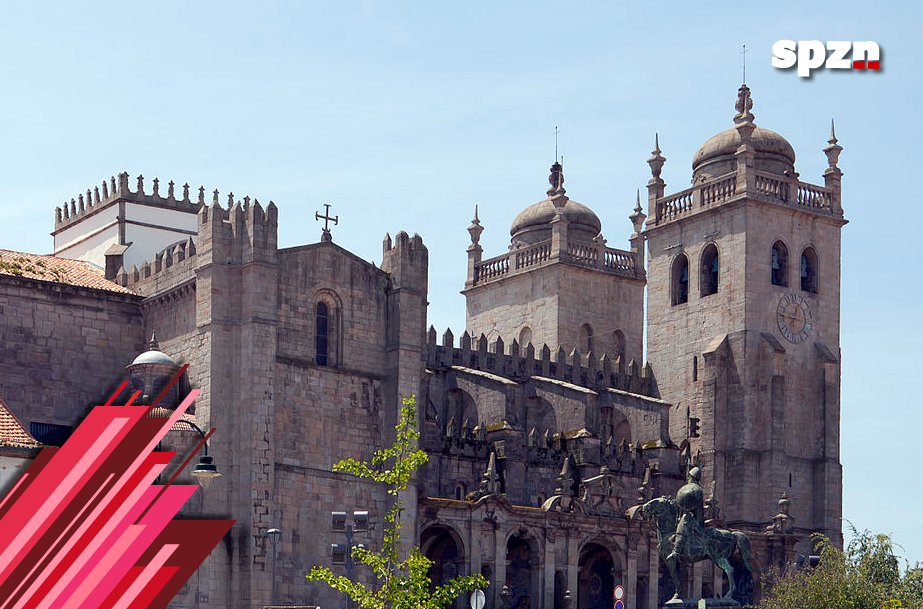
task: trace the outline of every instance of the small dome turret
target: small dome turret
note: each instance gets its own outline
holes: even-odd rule
[[[719,133],[706,140],[694,155],[692,163],[694,184],[699,182],[728,173],[736,169],[735,153],[742,142],[740,131],[735,127]],[[750,137],[755,153],[755,169],[780,175],[794,174],[795,152],[792,146],[783,136],[766,128],[756,127]],[[744,121],[752,122],[754,117],[750,111],[752,104],[749,88],[743,84],[738,94],[736,123]]]
[[[549,197],[528,207],[518,214],[511,226],[510,232],[513,245],[527,246],[551,238],[551,223],[560,207],[564,218],[568,223],[570,237],[589,242],[601,232],[601,223],[597,215],[588,207],[566,197],[563,185],[564,179],[562,166],[556,162],[552,165],[549,180],[551,187],[548,191]]]

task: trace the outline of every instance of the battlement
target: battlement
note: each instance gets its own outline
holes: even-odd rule
[[[108,180],[103,180],[100,185],[86,191],[55,209],[55,231],[66,228],[97,211],[119,201],[142,203],[192,213],[196,213],[205,203],[205,187],[200,185],[197,202],[190,199],[190,187],[188,183],[183,185],[181,198],[176,198],[174,181],[168,182],[167,197],[161,197],[158,177],[153,179],[151,194],[144,193],[144,175],[138,175],[136,179],[136,189],[132,192],[129,187],[129,174],[121,171],[116,179],[114,175]]]
[[[600,358],[591,352],[585,355],[575,348],[569,354],[561,347],[553,354],[546,343],[537,353],[531,342],[523,348],[515,338],[507,348],[501,337],[491,345],[483,333],[474,342],[467,331],[460,336],[459,345],[455,346],[453,333],[448,328],[443,335],[443,345],[438,345],[436,329],[430,325],[426,343],[426,366],[431,369],[445,369],[457,366],[474,369],[523,382],[532,377],[541,377],[558,380],[597,391],[616,389],[648,397],[654,397],[652,391],[652,373],[649,363],[642,367],[633,359],[625,363],[621,357],[611,358],[606,354]]]
[[[258,201],[246,197],[235,202],[233,192],[228,195],[229,209],[224,209],[217,201],[217,190],[212,206],[202,205],[198,213],[198,227],[197,236],[172,244],[161,250],[139,267],[134,264],[129,272],[120,267],[115,278],[116,283],[148,296],[167,290],[193,277],[196,267],[211,261],[223,264],[249,262],[256,260],[274,262],[277,257],[277,232],[278,212],[274,203],[270,202],[265,211]]]
[[[157,252],[151,260],[143,263],[140,268],[134,265],[126,272],[123,267],[119,268],[115,278],[115,282],[134,291],[143,296],[150,296],[172,288],[193,277],[197,261],[197,253],[194,239],[190,236],[186,241],[175,243]]]

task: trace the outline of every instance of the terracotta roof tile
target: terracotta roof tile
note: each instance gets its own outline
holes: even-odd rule
[[[0,447],[23,448],[42,448],[44,446],[28,433],[20,421],[8,408],[4,401],[0,397]]]
[[[193,428],[186,424],[179,422],[184,420],[195,425],[196,421],[195,414],[185,412],[180,418],[171,428],[171,430],[182,431],[193,431]],[[162,407],[155,407],[148,416],[151,418],[169,418],[174,412],[174,410]]]
[[[131,290],[106,279],[103,270],[86,261],[68,259],[50,255],[41,255],[0,249],[0,275],[13,275],[50,282],[61,283],[82,287],[103,290],[125,294],[134,294]]]

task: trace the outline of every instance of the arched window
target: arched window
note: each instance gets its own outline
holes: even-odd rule
[[[316,308],[316,324],[315,333],[316,355],[316,363],[320,366],[327,366],[329,353],[329,336],[328,332],[330,323],[328,305],[324,302],[318,302]]]
[[[771,259],[771,281],[772,285],[784,286],[788,286],[788,255],[786,246],[780,241],[776,241],[772,246]]]
[[[676,305],[688,302],[689,286],[689,269],[688,260],[684,254],[680,254],[673,262],[672,271],[672,304]]]
[[[519,343],[521,348],[525,349],[526,346],[532,342],[532,330],[528,326],[524,326],[520,332],[519,337]]]
[[[817,273],[817,257],[813,248],[809,246],[802,252],[801,259],[801,290],[807,292],[816,293],[818,288]]]
[[[708,244],[702,253],[701,268],[700,295],[704,297],[718,292],[719,264],[718,250],[714,244]]]
[[[579,350],[585,354],[590,353],[593,349],[593,334],[591,326],[588,324],[584,324],[580,330],[580,335]]]

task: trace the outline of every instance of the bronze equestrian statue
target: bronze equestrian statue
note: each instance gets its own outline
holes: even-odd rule
[[[744,533],[708,528],[704,524],[704,493],[699,483],[702,472],[699,467],[694,467],[688,471],[686,484],[679,489],[675,500],[665,497],[651,500],[642,506],[642,512],[646,517],[654,519],[658,535],[659,552],[669,571],[675,587],[675,593],[670,602],[680,600],[680,584],[677,569],[677,562],[692,563],[710,559],[727,574],[730,589],[723,599],[731,599],[736,590],[734,571],[729,560],[736,548],[740,550],[740,555],[746,569],[752,573],[750,562],[750,542]]]

